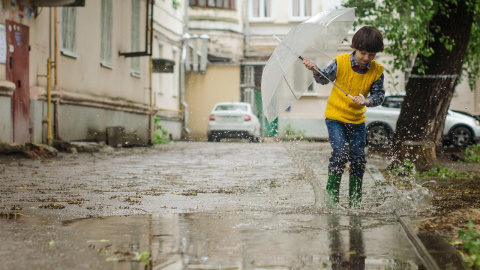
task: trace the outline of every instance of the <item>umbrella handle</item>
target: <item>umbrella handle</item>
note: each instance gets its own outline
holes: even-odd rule
[[[361,94],[358,95],[361,96],[363,100],[361,103],[361,104],[365,104],[365,97]],[[348,94],[346,95],[351,98],[353,101],[354,97],[352,95]]]
[[[361,104],[365,104],[365,97],[361,94],[358,95],[361,96],[363,100]]]

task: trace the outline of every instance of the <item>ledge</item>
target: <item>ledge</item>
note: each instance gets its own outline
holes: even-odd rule
[[[14,92],[16,87],[14,83],[6,80],[0,80],[0,96],[6,96],[10,97],[12,96]]]
[[[130,101],[118,99],[114,99],[106,97],[95,96],[83,94],[61,91],[51,91],[52,102],[58,102],[61,104],[65,104],[99,108],[115,110],[143,114],[149,114],[152,112],[156,113],[156,110],[145,104],[138,103]],[[46,100],[46,94],[42,94],[38,96],[38,100]]]

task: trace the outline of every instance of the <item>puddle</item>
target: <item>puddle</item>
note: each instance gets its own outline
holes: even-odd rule
[[[94,255],[101,254],[114,269],[325,269],[418,269],[420,262],[400,226],[392,216],[344,216],[332,215],[245,213],[191,213],[187,214],[159,214],[132,216],[117,216],[66,221],[65,225],[80,231],[86,236],[84,245]],[[141,254],[150,256],[147,265],[141,264]]]

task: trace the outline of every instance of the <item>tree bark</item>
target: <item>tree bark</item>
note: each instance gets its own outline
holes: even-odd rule
[[[452,98],[455,87],[459,81],[458,75],[460,74],[473,22],[473,14],[469,11],[465,0],[460,0],[456,4],[450,3],[448,14],[436,14],[429,25],[430,32],[434,33],[435,41],[425,45],[433,49],[434,53],[429,57],[418,55],[416,61],[421,60],[428,66],[424,74],[420,74],[417,65],[412,70],[412,75],[406,86],[406,94],[393,138],[391,152],[393,158],[390,168],[404,165],[405,160],[409,160],[421,171],[430,169],[437,165],[437,150],[442,149],[442,135],[446,114]],[[439,40],[442,35],[451,37],[454,41],[453,50],[448,50]],[[441,30],[437,33],[434,29],[439,26]],[[427,146],[433,144],[433,149]],[[418,146],[412,148],[412,144]]]

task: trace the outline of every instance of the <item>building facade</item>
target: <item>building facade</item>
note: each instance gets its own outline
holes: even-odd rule
[[[150,143],[155,132],[154,119],[158,117],[172,139],[181,139],[181,122],[178,86],[179,71],[174,69],[167,72],[155,73],[150,64],[154,58],[169,63],[179,60],[183,20],[175,19],[184,12],[171,1],[163,1],[139,0],[11,1],[2,0],[0,8],[0,29],[3,53],[0,57],[0,102],[3,111],[0,122],[2,128],[0,140],[9,143],[37,142],[50,144],[54,141],[86,141],[109,142],[109,136],[117,135],[116,145],[146,145]]]
[[[294,27],[316,13],[325,11],[323,0],[104,0],[11,0],[0,0],[0,141],[10,143],[36,142],[49,144],[55,141],[92,141],[112,143],[109,136],[120,135],[114,146],[150,145],[155,136],[164,132],[173,140],[205,140],[209,114],[215,103],[229,101],[244,101],[252,104],[263,124],[263,135],[284,137],[287,129],[300,130],[309,139],[328,139],[324,118],[324,111],[332,86],[313,84],[299,100],[270,124],[263,118],[261,92],[261,79],[263,68],[278,43],[274,35],[281,39]],[[480,97],[470,89],[464,80],[456,89],[450,108],[480,115]],[[405,75],[399,71],[392,74],[385,74],[385,87],[388,94],[404,93]],[[349,40],[354,34],[353,28],[336,53],[351,52]],[[376,58],[389,69],[388,63],[391,56],[380,53]]]

